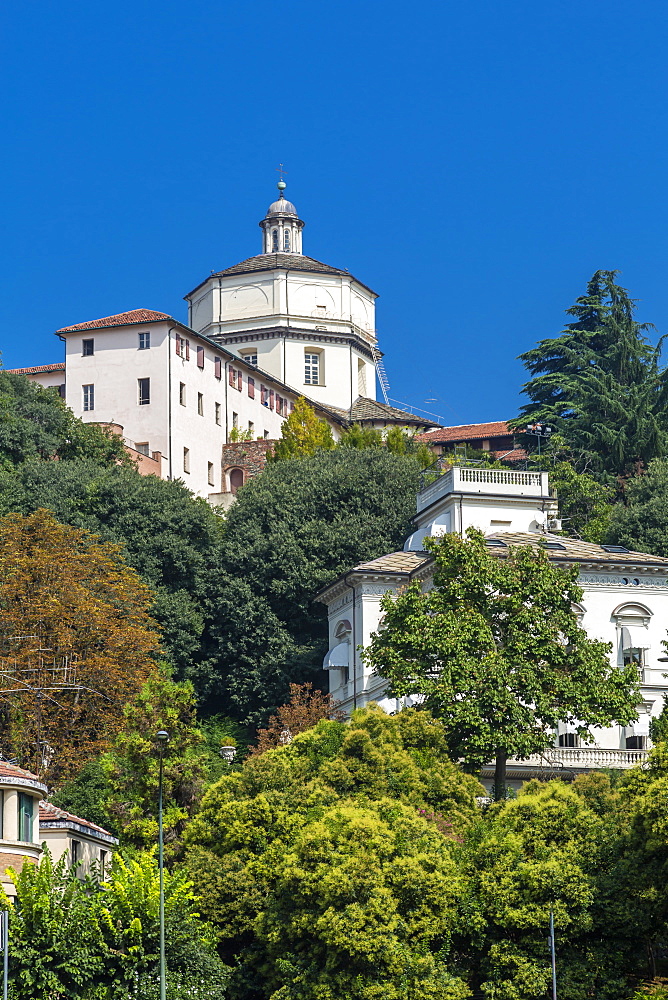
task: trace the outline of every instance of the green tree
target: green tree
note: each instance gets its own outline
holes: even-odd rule
[[[586,295],[579,297],[567,313],[574,318],[558,337],[542,340],[536,347],[520,356],[532,378],[523,387],[530,400],[522,409],[520,417],[511,423],[518,427],[533,421],[546,421],[559,431],[578,458],[580,469],[616,475],[627,472],[668,451],[668,423],[665,410],[668,399],[667,374],[660,364],[660,345],[654,349],[644,338],[650,324],[640,324],[634,319],[635,303],[615,280],[618,272],[598,270],[588,283]]]
[[[650,463],[646,472],[631,478],[626,482],[624,502],[616,505],[612,513],[607,540],[614,543],[623,545],[632,550],[645,552],[660,556],[668,556],[668,459],[656,459]]]
[[[288,417],[283,423],[281,430],[281,438],[276,444],[272,460],[298,459],[311,456],[320,450],[332,450],[335,445],[330,426],[326,421],[317,417],[313,409],[306,401],[304,397],[299,397],[296,402],[294,408]]]
[[[157,809],[159,773],[159,757],[155,736],[160,729],[169,732],[169,740],[164,751],[164,828],[167,855],[173,854],[178,847],[178,839],[198,803],[209,768],[209,756],[204,735],[196,723],[194,690],[189,682],[176,683],[163,674],[148,681],[134,700],[125,706],[125,727],[115,739],[110,750],[102,759],[102,767],[109,786],[110,795],[106,807],[120,833],[123,843],[136,848],[147,848],[156,843],[158,832]]]
[[[131,467],[133,463],[123,446],[122,439],[105,428],[94,424],[87,424],[77,419],[53,390],[30,381],[26,376],[0,370],[0,466],[12,467],[28,461],[55,459],[88,459],[100,466],[110,466],[118,463]]]
[[[556,490],[559,504],[559,512],[565,533],[573,537],[597,544],[606,541],[610,530],[610,524],[615,512],[615,498],[613,489],[601,483],[588,473],[578,472],[570,462],[561,461],[548,469],[550,486]]]
[[[475,768],[496,757],[495,796],[504,797],[507,757],[526,756],[549,747],[558,721],[573,722],[584,741],[592,738],[586,726],[604,726],[615,720],[623,724],[637,717],[638,679],[634,669],[613,667],[609,659],[609,645],[587,637],[571,608],[583,595],[576,582],[579,568],[561,569],[550,564],[547,553],[525,547],[510,549],[503,557],[491,554],[480,531],[468,528],[466,540],[452,533],[425,543],[434,558],[434,588],[424,594],[416,583],[396,597],[383,597],[383,623],[363,655],[368,665],[390,681],[393,696],[418,695],[444,724],[452,756]]]

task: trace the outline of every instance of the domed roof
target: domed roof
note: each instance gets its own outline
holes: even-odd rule
[[[296,208],[292,203],[284,198],[281,193],[281,197],[270,205],[266,215],[268,217],[278,214],[286,214],[298,217]]]

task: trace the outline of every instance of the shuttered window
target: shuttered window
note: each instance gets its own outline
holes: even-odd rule
[[[270,389],[269,396],[269,408],[273,410],[274,408],[274,391]]]
[[[201,346],[197,346],[197,364],[198,368],[203,369],[204,367],[204,348]]]
[[[228,380],[231,387],[235,387],[235,382],[236,374],[235,369],[230,365],[229,372],[229,376]]]
[[[255,382],[253,378],[249,377],[247,381],[248,389],[248,395],[251,399],[255,399]]]

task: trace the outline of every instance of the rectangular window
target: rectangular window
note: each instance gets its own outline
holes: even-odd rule
[[[150,349],[150,331],[148,332],[141,332],[138,334],[139,344],[139,350],[145,350]]]
[[[251,420],[248,423],[248,432],[251,437],[253,436],[255,432],[254,424]]]
[[[217,402],[215,404],[215,421],[217,425],[221,425],[221,404]]]
[[[135,443],[135,450],[141,454],[146,455],[144,456],[149,456],[149,442],[142,442],[140,443]]]
[[[179,386],[179,397],[180,405],[186,406],[186,385],[181,382]]]
[[[185,360],[189,362],[190,356],[190,344],[189,340],[185,340]]]
[[[34,800],[30,795],[23,793],[19,793],[19,802],[18,825],[19,840],[25,842],[33,842],[33,818]]]
[[[150,378],[140,378],[138,381],[138,399],[139,405],[146,405],[150,403]]]
[[[269,438],[269,434],[268,430],[265,429],[263,433],[263,436],[264,440],[268,440]]]
[[[201,346],[197,346],[197,367],[203,370],[204,366],[204,348]]]
[[[263,384],[261,387],[261,405],[268,406],[268,390]]]
[[[175,348],[177,356],[181,356],[181,349],[182,351],[181,342],[181,338],[178,332],[175,336]]]
[[[243,387],[243,373],[240,369],[236,371],[237,378],[237,382],[236,387],[238,391],[242,391]]]
[[[214,465],[212,462],[208,462],[208,484],[212,486],[214,485]]]
[[[100,877],[104,878],[106,874],[106,870],[107,862],[108,852],[104,850],[100,850],[100,857],[99,861],[100,867]]]
[[[183,453],[183,471],[186,473],[190,473],[190,453],[188,448],[184,446]]]
[[[313,353],[305,352],[305,384],[310,385],[318,385],[320,382],[320,376],[319,369],[320,357],[318,353]]]
[[[74,869],[78,865],[81,860],[81,845],[79,841],[73,839],[71,842],[71,865]]]
[[[249,364],[254,365],[252,366],[257,366],[257,351],[252,351],[254,352],[243,353],[242,356],[245,361]]]
[[[232,422],[233,428],[238,428],[238,415],[235,411],[232,414]]]
[[[82,385],[83,393],[83,411],[90,411],[94,410],[94,385],[92,384]]]
[[[204,411],[203,394],[198,392],[198,396],[197,407],[198,415],[202,416],[204,415]]]
[[[247,381],[248,393],[249,398],[254,399],[255,397],[255,381],[253,378],[249,377]]]
[[[274,408],[274,390],[270,390],[269,393],[269,407],[272,411]]]
[[[82,339],[82,356],[94,356],[94,339]]]
[[[214,374],[217,379],[221,379],[222,375],[222,363],[220,357],[214,357]]]
[[[236,381],[236,372],[233,366],[229,366],[228,380],[230,387],[235,387]]]

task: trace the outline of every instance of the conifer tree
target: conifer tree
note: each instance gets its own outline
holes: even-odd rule
[[[282,436],[275,447],[273,460],[310,457],[319,449],[330,450],[334,448],[334,442],[330,428],[326,421],[319,419],[312,408],[302,396],[296,402],[293,410],[283,424],[282,429]]]
[[[531,376],[524,389],[530,400],[512,424],[518,427],[532,421],[544,421],[560,432],[577,457],[580,465],[598,473],[623,474],[668,451],[668,375],[660,364],[661,342],[654,348],[644,336],[653,325],[637,323],[634,317],[636,303],[615,280],[618,272],[598,270],[588,283],[587,290],[566,313],[574,318],[558,337],[542,340],[536,347],[520,356]]]

